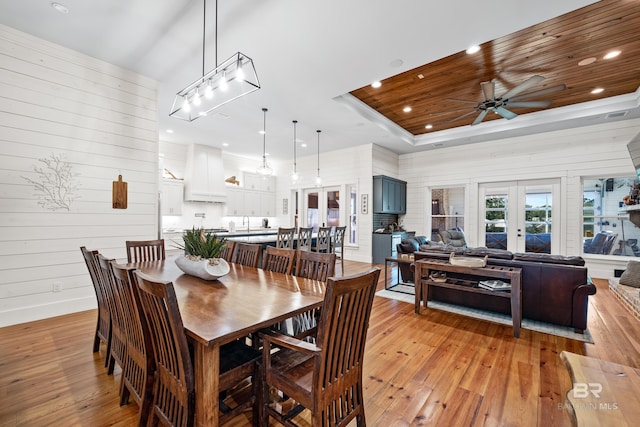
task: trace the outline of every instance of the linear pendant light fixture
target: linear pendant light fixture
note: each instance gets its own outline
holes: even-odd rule
[[[321,130],[317,130],[317,175],[315,181],[315,186],[317,187],[321,187],[322,185],[322,180],[320,176],[320,136]]]
[[[218,48],[217,44],[218,22],[218,5],[216,0],[215,5],[215,57],[216,67],[212,70],[205,74],[206,0],[204,1],[202,72],[202,77],[192,83],[177,93],[171,109],[170,116],[185,120],[192,121],[227,103],[261,88],[258,79],[252,59],[240,52],[236,53],[222,63],[218,65]]]
[[[263,125],[263,132],[262,130],[263,138],[263,149],[262,162],[260,166],[258,167],[257,172],[260,176],[267,177],[273,175],[273,171],[266,159],[266,114],[268,110],[267,108],[262,108],[264,120]]]
[[[297,120],[293,120],[293,126],[294,130],[293,135],[293,169],[291,175],[291,180],[293,184],[296,184],[300,178],[299,174],[297,173],[296,144],[297,144],[296,131]]]

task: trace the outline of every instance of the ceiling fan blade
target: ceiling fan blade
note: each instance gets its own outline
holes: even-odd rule
[[[474,109],[474,110],[460,116],[450,120],[447,122],[454,122],[458,120],[468,116],[472,114],[476,113],[477,110]]]
[[[519,85],[511,89],[500,97],[504,100],[509,99],[509,98],[527,90],[532,87],[537,85],[544,80],[544,77],[539,75],[534,75]]]
[[[482,91],[484,96],[485,101],[486,100],[491,100],[495,99],[495,82],[491,81],[487,82],[481,82]]]
[[[496,106],[495,111],[504,118],[508,120],[510,120],[516,117],[518,115],[502,107],[497,107]]]
[[[477,125],[478,124],[482,122],[488,111],[489,110],[482,110],[478,116],[476,118],[471,124],[471,126]]]
[[[452,98],[444,98],[444,100],[451,101],[460,102],[476,104],[477,106],[478,102],[476,101],[464,100]]]
[[[505,104],[510,107],[529,108],[545,108],[550,106],[551,105],[551,101],[547,100],[548,101],[523,101],[509,102]]]
[[[513,101],[518,101],[536,97],[548,95],[556,92],[561,91],[566,89],[566,84],[561,84],[556,86],[555,86],[523,94],[513,97],[508,100]]]

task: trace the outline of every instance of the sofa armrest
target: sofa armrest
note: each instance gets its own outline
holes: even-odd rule
[[[587,327],[588,296],[596,294],[597,290],[594,284],[588,278],[588,282],[575,288],[573,295],[573,315],[572,324],[576,332],[582,333]]]

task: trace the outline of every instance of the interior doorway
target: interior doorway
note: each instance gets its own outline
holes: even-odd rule
[[[314,232],[317,232],[319,227],[340,226],[341,210],[340,187],[328,187],[309,189],[304,190],[304,210],[305,214],[304,218],[306,227],[312,227]]]

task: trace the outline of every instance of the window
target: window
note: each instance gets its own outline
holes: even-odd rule
[[[347,185],[346,190],[348,197],[349,202],[348,209],[348,213],[347,230],[346,234],[345,243],[353,245],[357,245],[357,228],[358,200],[357,189],[355,185]]]
[[[432,207],[431,211],[432,223],[432,233],[431,240],[439,241],[439,230],[456,229],[464,230],[465,191],[464,187],[450,187],[448,188],[435,188],[431,190],[432,200]]]
[[[625,177],[621,178],[583,178],[583,216],[582,220],[583,238],[583,253],[588,254],[623,256],[631,256],[636,257],[640,256],[640,250],[638,244],[640,240],[640,229],[629,221],[622,198],[628,195],[636,182],[636,177]]]

